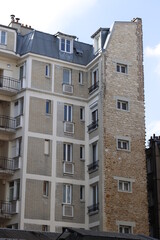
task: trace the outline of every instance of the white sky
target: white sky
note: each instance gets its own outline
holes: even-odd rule
[[[59,31],[76,36],[83,42],[92,43],[90,36],[100,27],[110,27],[113,22],[118,20],[125,21],[125,20],[129,21],[136,17],[141,17],[143,22],[144,59],[145,93],[146,123],[146,140],[148,140],[153,134],[160,135],[160,112],[159,108],[160,84],[160,29],[159,25],[160,21],[160,0],[133,0],[135,1],[127,0],[48,0],[42,1],[26,0],[28,1],[20,0],[8,0],[1,2],[0,24],[8,25],[10,22],[10,15],[13,14],[17,17],[19,17],[21,23],[31,25],[34,29],[53,34]]]

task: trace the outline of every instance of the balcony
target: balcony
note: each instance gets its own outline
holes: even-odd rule
[[[5,201],[1,200],[0,203],[0,218],[11,218],[11,215],[14,214],[18,213],[19,209],[19,202],[18,200],[10,201]]]
[[[99,209],[99,203],[96,203],[90,206],[88,206],[88,214],[90,215],[98,213]]]
[[[93,84],[93,85],[88,88],[89,94],[92,94],[97,88],[98,90],[99,85],[99,81],[97,81],[97,82]]]
[[[13,118],[6,116],[0,115],[0,128],[6,130],[11,131],[9,130],[14,131],[15,129],[15,118]]]
[[[96,128],[97,130],[98,124],[98,120],[95,121],[91,123],[91,124],[86,127],[88,127],[88,131],[90,134],[90,132],[95,130]]]
[[[88,165],[88,172],[91,173],[97,170],[98,170],[99,166],[99,160],[95,161],[92,163]]]
[[[13,174],[15,170],[19,169],[20,167],[20,157],[16,157],[12,159],[13,158],[8,158],[0,156],[0,176],[1,174],[6,175],[6,174],[8,175]]]
[[[21,81],[10,77],[4,76],[0,76],[0,90],[1,90],[13,93],[18,92],[21,88]]]

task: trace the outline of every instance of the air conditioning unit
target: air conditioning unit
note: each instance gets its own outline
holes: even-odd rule
[[[73,86],[68,84],[63,84],[63,92],[73,94]]]
[[[71,162],[69,162],[65,161],[63,165],[63,173],[70,174],[74,174],[74,164]]]
[[[71,205],[63,205],[63,216],[68,217],[73,217],[73,206]]]
[[[73,135],[74,131],[74,123],[70,122],[64,122],[64,132],[68,133],[72,133]]]

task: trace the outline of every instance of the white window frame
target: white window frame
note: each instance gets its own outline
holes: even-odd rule
[[[0,45],[7,45],[7,32],[2,30],[0,30]],[[4,33],[5,34],[4,39],[4,41],[2,41],[3,38],[2,34]]]
[[[72,122],[72,111],[73,113],[72,106],[71,105],[65,104],[64,107],[64,121]]]
[[[129,138],[123,137],[118,137],[117,140],[117,150],[128,151],[132,150],[131,149],[130,144],[131,146],[131,142]]]
[[[85,120],[85,107],[80,107],[80,120],[83,121]]]
[[[116,66],[116,70],[118,73],[127,74],[128,72],[128,68],[127,64],[117,63]]]
[[[94,53],[96,54],[101,48],[101,34],[99,33],[94,39]]]
[[[118,231],[120,234],[120,227],[124,228],[122,227],[126,228],[130,228],[131,232],[129,233],[133,234],[133,229],[136,225],[135,222],[125,221],[118,221],[117,219],[116,224],[118,227]],[[123,228],[122,233],[125,233],[125,229],[124,230]]]
[[[43,195],[44,197],[48,197],[49,195],[49,181],[43,181]]]
[[[72,144],[68,143],[64,143],[63,146],[63,160],[67,162],[72,162],[73,148]]]
[[[61,37],[60,40],[60,51],[68,53],[69,53],[73,52],[71,51],[72,49],[72,44],[73,46],[72,41],[72,40],[67,38]],[[69,44],[69,51],[68,48],[68,42]],[[62,43],[64,46],[62,49]],[[63,40],[63,43],[62,42]]]
[[[19,199],[20,195],[20,179],[16,179],[18,180],[14,180],[10,182],[9,183],[9,197],[10,201],[17,200]],[[10,186],[10,185],[12,182],[13,186]],[[11,190],[12,192],[12,198],[11,195]]]
[[[72,202],[72,185],[66,184],[64,184],[63,187],[63,204],[71,204]]]
[[[125,111],[129,111],[129,102],[124,100],[118,99],[117,100],[117,109],[120,110]],[[125,108],[122,106],[126,106],[126,108]]]
[[[50,67],[51,69],[50,64],[46,64],[45,67],[45,75],[46,77],[50,77]]]
[[[49,155],[50,153],[50,140],[49,139],[45,139],[44,142],[44,155]]]
[[[85,159],[85,146],[84,145],[80,145],[80,159],[83,160]]]
[[[135,179],[122,177],[115,176],[113,177],[116,181],[117,179],[118,192],[131,193],[132,193],[132,190],[133,186],[132,186],[135,181]],[[128,186],[128,189],[125,189],[125,184],[128,184],[129,188]],[[121,188],[120,186],[121,183]]]
[[[63,84],[70,85],[71,85],[71,78],[72,74],[71,73],[71,69],[65,68],[63,68]],[[65,76],[65,71],[68,75],[68,78],[66,82],[66,80],[64,76]]]
[[[127,234],[131,234],[132,232],[132,226],[126,225],[119,225],[119,229],[118,232],[120,233]],[[126,231],[127,230],[129,231]]]
[[[95,205],[93,204],[98,204],[99,202],[99,191],[98,182],[97,182],[91,186],[92,190],[92,204]]]
[[[81,71],[79,71],[79,84],[82,85],[83,85],[83,72]]]

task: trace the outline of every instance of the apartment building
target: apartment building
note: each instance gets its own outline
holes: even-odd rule
[[[154,237],[158,239],[160,238],[160,136],[155,136],[155,134],[150,138],[149,142],[149,146],[146,150],[146,154],[147,174],[147,181],[148,179],[147,186],[148,192],[149,220],[149,224],[150,236]]]
[[[64,227],[71,227],[96,230],[113,231],[123,233],[142,233],[148,235],[148,212],[146,178],[145,145],[144,100],[143,55],[142,30],[142,20],[138,18],[124,22],[118,21],[113,24],[112,28],[100,28],[92,35],[93,45],[78,41],[77,37],[59,32],[53,35],[35,30],[29,26],[19,23],[20,19],[11,14],[11,22],[8,26],[0,25],[0,227],[4,227],[31,230],[61,232]]]

